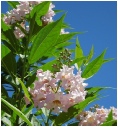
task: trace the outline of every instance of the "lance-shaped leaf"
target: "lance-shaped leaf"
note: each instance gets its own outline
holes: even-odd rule
[[[29,42],[30,40],[33,36],[37,34],[42,27],[40,26],[42,25],[41,16],[42,16],[46,14],[49,8],[50,2],[49,1],[47,2],[43,2],[35,6],[32,10],[30,14],[31,18],[30,16],[31,20],[30,18],[30,25],[29,29],[30,27],[29,34]]]
[[[89,53],[89,54],[86,59],[84,63],[85,64],[86,64],[90,61],[93,56],[94,52],[94,48],[93,45]]]
[[[52,23],[46,26],[42,29],[41,29],[34,40],[34,43],[33,43],[29,58],[29,63],[31,64],[35,62],[43,56],[44,56],[46,52],[51,49],[53,45],[55,45],[56,42],[60,33],[62,22],[64,17],[63,15],[60,19],[55,22]]]
[[[105,59],[104,58],[103,63],[110,62],[112,60],[114,60],[114,58],[108,58],[110,59]]]
[[[2,64],[6,70],[11,76],[13,72],[14,75],[16,72],[16,62],[14,57],[12,53],[11,54],[11,50],[10,50],[4,45],[1,46],[2,50],[1,54],[2,60]]]
[[[108,115],[108,116],[105,121],[101,126],[114,126],[114,123],[115,125],[117,121],[113,119],[113,114],[112,109],[109,114]]]
[[[83,55],[83,51],[80,45],[78,38],[77,37],[76,42],[75,55],[75,59],[79,58],[84,57]],[[77,62],[78,68],[82,65],[83,61],[79,61]]]
[[[28,91],[25,85],[20,79],[21,78],[16,77],[18,81],[19,81],[21,85],[25,95],[28,99],[30,101],[33,103],[31,99],[30,98],[29,92]]]
[[[77,34],[81,34],[81,32],[74,32],[66,34],[61,34],[58,39],[57,42],[57,44],[60,44],[69,40],[74,36]]]
[[[43,2],[35,6],[32,10],[30,14],[31,18],[35,15],[33,14],[36,14],[35,20],[37,23],[37,24],[41,25],[42,24],[40,19],[41,17],[42,16],[46,14],[49,8],[50,2],[48,1],[44,1],[46,2]]]
[[[82,74],[83,79],[84,78],[88,78],[92,76],[99,70],[103,63],[104,56],[106,52],[106,50],[104,50],[100,56],[99,56],[87,65],[85,69]]]
[[[1,101],[5,104],[11,109],[21,118],[30,126],[32,126],[31,122],[27,119],[23,113],[18,109],[5,100],[2,98],[1,97]]]

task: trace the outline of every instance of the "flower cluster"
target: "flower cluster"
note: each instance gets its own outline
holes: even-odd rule
[[[6,24],[11,25],[18,22],[24,22],[25,20],[26,13],[27,14],[29,14],[35,5],[42,3],[44,1],[29,1],[29,2],[27,1],[23,2],[25,1],[21,1],[17,6],[17,8],[12,10],[8,12],[7,13],[3,18],[3,20]],[[41,20],[42,20],[44,24],[48,24],[48,23],[53,21],[52,18],[55,14],[56,13],[52,10],[55,6],[51,3],[50,4],[49,9],[46,15],[42,16]],[[15,26],[14,34],[17,39],[23,38],[25,35],[21,30],[20,28],[16,27]],[[29,31],[29,29],[27,29],[28,26],[25,27],[25,23],[24,26],[23,26],[26,31]]]
[[[37,76],[38,80],[34,82],[34,87],[33,89],[29,88],[29,91],[32,96],[32,99],[34,102],[35,107],[41,108],[44,107],[48,109],[53,109],[53,112],[57,113],[62,112],[62,111],[67,112],[68,108],[84,100],[85,100],[86,93],[85,88],[87,85],[88,84],[84,83],[83,84],[84,80],[81,76],[81,71],[80,71],[76,74],[77,75],[73,74],[74,67],[68,67],[67,65],[63,65],[62,69],[54,74],[47,70],[48,71],[43,72],[42,70],[38,70],[37,72]],[[30,103],[28,99],[25,97],[26,104],[28,104]]]
[[[44,1],[28,1],[30,2],[27,1],[23,2],[25,1],[20,1],[22,2],[18,2],[20,3],[18,4],[16,9],[14,9],[9,12],[6,13],[8,14],[3,17],[3,20],[5,23],[10,25],[16,23],[18,21],[23,21],[21,20],[25,19],[26,14],[29,14],[31,10],[32,10],[34,6],[43,2]],[[48,11],[46,15],[42,17],[42,20],[47,22],[51,22],[52,20],[52,18],[55,14],[55,12],[51,9],[55,7],[51,2],[50,5],[50,6]]]
[[[110,109],[107,109],[103,107],[100,108],[96,108],[95,112],[89,111],[84,111],[76,117],[80,122],[79,121],[79,126],[100,126],[104,121],[105,123],[105,121],[108,116],[108,115],[112,109],[113,117],[114,118],[112,119],[117,120],[117,109],[114,107],[110,107]]]

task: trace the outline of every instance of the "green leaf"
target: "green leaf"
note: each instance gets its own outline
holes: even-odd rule
[[[71,62],[71,66],[72,65],[79,62],[84,60],[85,58],[86,57],[81,57],[76,59],[75,59]]]
[[[46,71],[48,70],[52,71],[53,67],[52,69],[52,65],[57,61],[55,60],[53,60],[39,67],[39,69],[43,69],[41,70]]]
[[[90,103],[96,100],[97,98],[97,97],[95,94],[93,97],[89,97],[87,98],[83,101],[78,104],[77,104],[73,106],[68,109],[68,112],[64,112],[60,113],[56,119],[55,120],[54,125],[59,126],[60,126],[74,117],[80,113],[81,113],[84,108]]]
[[[64,43],[57,44],[55,47],[55,49],[60,48],[62,48],[68,46],[72,44],[72,42],[62,42]]]
[[[91,51],[90,49],[89,55],[88,55],[86,60],[84,64],[86,64],[90,61],[93,56],[94,52],[94,47],[92,45]]]
[[[4,59],[2,58],[6,56],[12,51],[8,50],[10,49],[8,48],[4,45],[1,46],[2,51],[1,54],[1,58]]]
[[[41,109],[39,110],[33,115],[37,116],[41,115],[43,113]]]
[[[107,89],[107,87],[91,87],[84,89],[88,91],[87,92],[86,98],[89,97],[94,96],[92,95],[97,95],[99,91],[104,90],[102,89]]]
[[[31,19],[34,15],[35,14],[36,14],[35,19],[35,20],[39,26],[42,25],[41,16],[45,15],[47,12],[49,8],[50,2],[48,1],[49,2],[46,1],[44,2],[43,2],[35,6],[30,13]],[[39,12],[39,10],[40,10],[40,11]]]
[[[35,81],[36,77],[36,73],[35,73],[31,76],[30,76],[26,84],[26,86],[27,88],[31,86],[31,84]]]
[[[59,37],[56,44],[60,44],[65,42],[69,40],[74,36],[77,34],[81,34],[81,32],[72,32],[74,33],[63,34],[59,35]]]
[[[15,51],[18,53],[20,43],[19,42],[16,38],[14,34],[14,30],[9,27],[9,25],[8,25],[3,22],[2,23],[1,25],[2,27],[1,31],[4,37],[4,40],[6,37],[7,41],[8,43],[9,41],[9,43],[12,47],[14,50]]]
[[[12,28],[8,25],[1,19],[1,28],[3,31],[7,31],[8,30]]]
[[[108,58],[110,59],[105,59],[104,58],[103,63],[109,62],[113,60],[114,60],[114,58]]]
[[[12,115],[12,110],[8,107],[7,106],[7,105],[1,102],[1,110],[10,115]]]
[[[12,105],[8,102],[2,98],[1,97],[1,101],[4,103],[11,109],[20,117],[30,126],[32,126],[31,122],[29,121],[21,111]]]
[[[106,122],[100,125],[101,126],[117,126],[117,120],[113,120]]]
[[[84,78],[88,78],[92,76],[99,70],[103,63],[103,59],[106,52],[106,50],[104,50],[100,56],[99,56],[87,65],[85,69],[82,74],[83,79]]]
[[[31,51],[29,58],[29,63],[31,64],[35,62],[43,56],[44,56],[46,52],[48,52],[49,49],[52,49],[52,46],[55,45],[56,42],[60,33],[62,22],[64,17],[63,15],[60,19],[55,22],[52,23],[46,26],[42,29],[41,29],[37,35],[37,36],[34,40],[34,42],[32,46]]]
[[[2,56],[2,64],[5,68],[7,72],[8,72],[11,76],[13,72],[14,75],[16,72],[16,62],[14,57],[10,50],[4,45],[2,45],[1,48],[2,48],[2,52],[0,53],[2,53],[1,58]]]
[[[21,78],[16,77],[18,81],[19,81],[21,85],[25,95],[28,99],[30,101],[33,103],[31,99],[30,98],[29,92],[28,91],[25,85],[20,79]]]
[[[65,12],[63,10],[54,10],[55,13]]]
[[[17,5],[20,3],[16,1],[7,1],[8,4],[13,8],[17,8],[16,4]]]
[[[83,57],[83,51],[80,45],[78,38],[77,37],[76,42],[75,55],[75,59]],[[82,65],[83,61],[79,61],[78,63],[77,61],[78,68]]]
[[[107,119],[106,117],[106,122],[113,120],[113,114],[111,109],[110,114],[109,112]]]
[[[24,111],[23,112],[24,116],[25,115],[30,112],[33,108],[33,105],[32,105],[29,107]]]

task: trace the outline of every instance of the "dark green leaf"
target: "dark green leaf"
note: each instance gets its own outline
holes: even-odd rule
[[[2,30],[1,30],[3,35],[5,36],[3,37],[7,39],[7,43],[8,41],[9,43],[13,48],[15,52],[16,50],[17,54],[19,49],[19,44],[20,44],[18,40],[16,38],[14,34],[14,30],[9,27],[8,28],[8,24],[7,26],[4,22],[4,24],[2,24]]]
[[[30,76],[26,84],[27,89],[29,87],[31,87],[31,84],[35,81],[36,77],[36,73],[35,73],[31,76]]]
[[[106,52],[106,50],[104,50],[100,56],[99,56],[87,65],[85,69],[82,74],[83,79],[84,78],[88,78],[92,76],[99,70],[103,63],[103,59]]]
[[[93,97],[89,97],[87,98],[83,101],[78,104],[77,104],[73,106],[68,109],[68,112],[63,112],[59,114],[59,115],[55,120],[54,125],[59,126],[63,124],[71,119],[80,113],[81,113],[84,108],[90,103],[96,100],[97,98],[97,97],[95,94]]]
[[[83,51],[80,45],[78,38],[77,37],[76,42],[75,55],[75,59],[83,57]],[[83,61],[79,61],[78,63],[77,61],[78,68],[82,65]]]
[[[37,36],[34,40],[34,41],[31,51],[29,58],[29,63],[31,64],[35,62],[43,56],[44,56],[46,52],[48,52],[49,49],[52,49],[52,46],[55,45],[56,42],[60,33],[62,23],[64,16],[61,17],[63,18],[61,18],[57,21],[50,24],[46,26],[42,29],[40,30]]]
[[[1,103],[1,110],[10,115],[12,115],[12,111],[13,112],[7,105],[2,102]]]
[[[11,75],[13,74],[11,73],[15,74],[16,72],[16,62],[14,57],[10,50],[4,45],[2,45],[2,64],[5,68],[7,72]]]
[[[23,113],[18,109],[5,100],[2,98],[1,97],[1,101],[5,104],[11,109],[21,118],[30,126],[32,126],[31,122],[27,119]]]

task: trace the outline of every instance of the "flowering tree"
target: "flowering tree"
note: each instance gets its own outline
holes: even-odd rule
[[[53,17],[58,11],[53,9],[55,6],[50,2],[41,1],[13,2],[9,1],[8,3],[13,9],[6,14],[2,14],[1,23],[1,32],[2,30],[1,38],[2,42],[1,46],[2,50],[2,63],[1,61],[2,69],[1,75],[2,85],[1,87],[2,91],[2,109],[1,119],[2,121],[2,125],[21,126],[41,126],[45,125],[54,126],[63,125],[67,123],[66,125],[71,126],[100,126],[98,125],[107,126],[112,126],[117,124],[117,109],[114,107],[107,109],[98,105],[96,105],[88,111],[84,110],[88,104],[100,98],[99,91],[108,88],[106,87],[91,87],[86,83],[86,80],[96,74],[103,64],[111,60],[112,59],[103,59],[106,52],[105,49],[98,57],[91,61],[94,52],[94,48],[92,47],[88,55],[84,56],[83,52],[77,37],[76,42],[76,46],[74,50],[65,48],[72,43],[67,42],[74,36],[82,32],[74,32],[70,33],[63,30],[69,27],[66,23],[63,22],[65,15],[56,21],[53,21]],[[76,68],[77,74],[73,73]],[[75,54],[73,59],[71,54]],[[10,91],[13,93],[10,95]],[[89,86],[86,88],[87,84]]]

